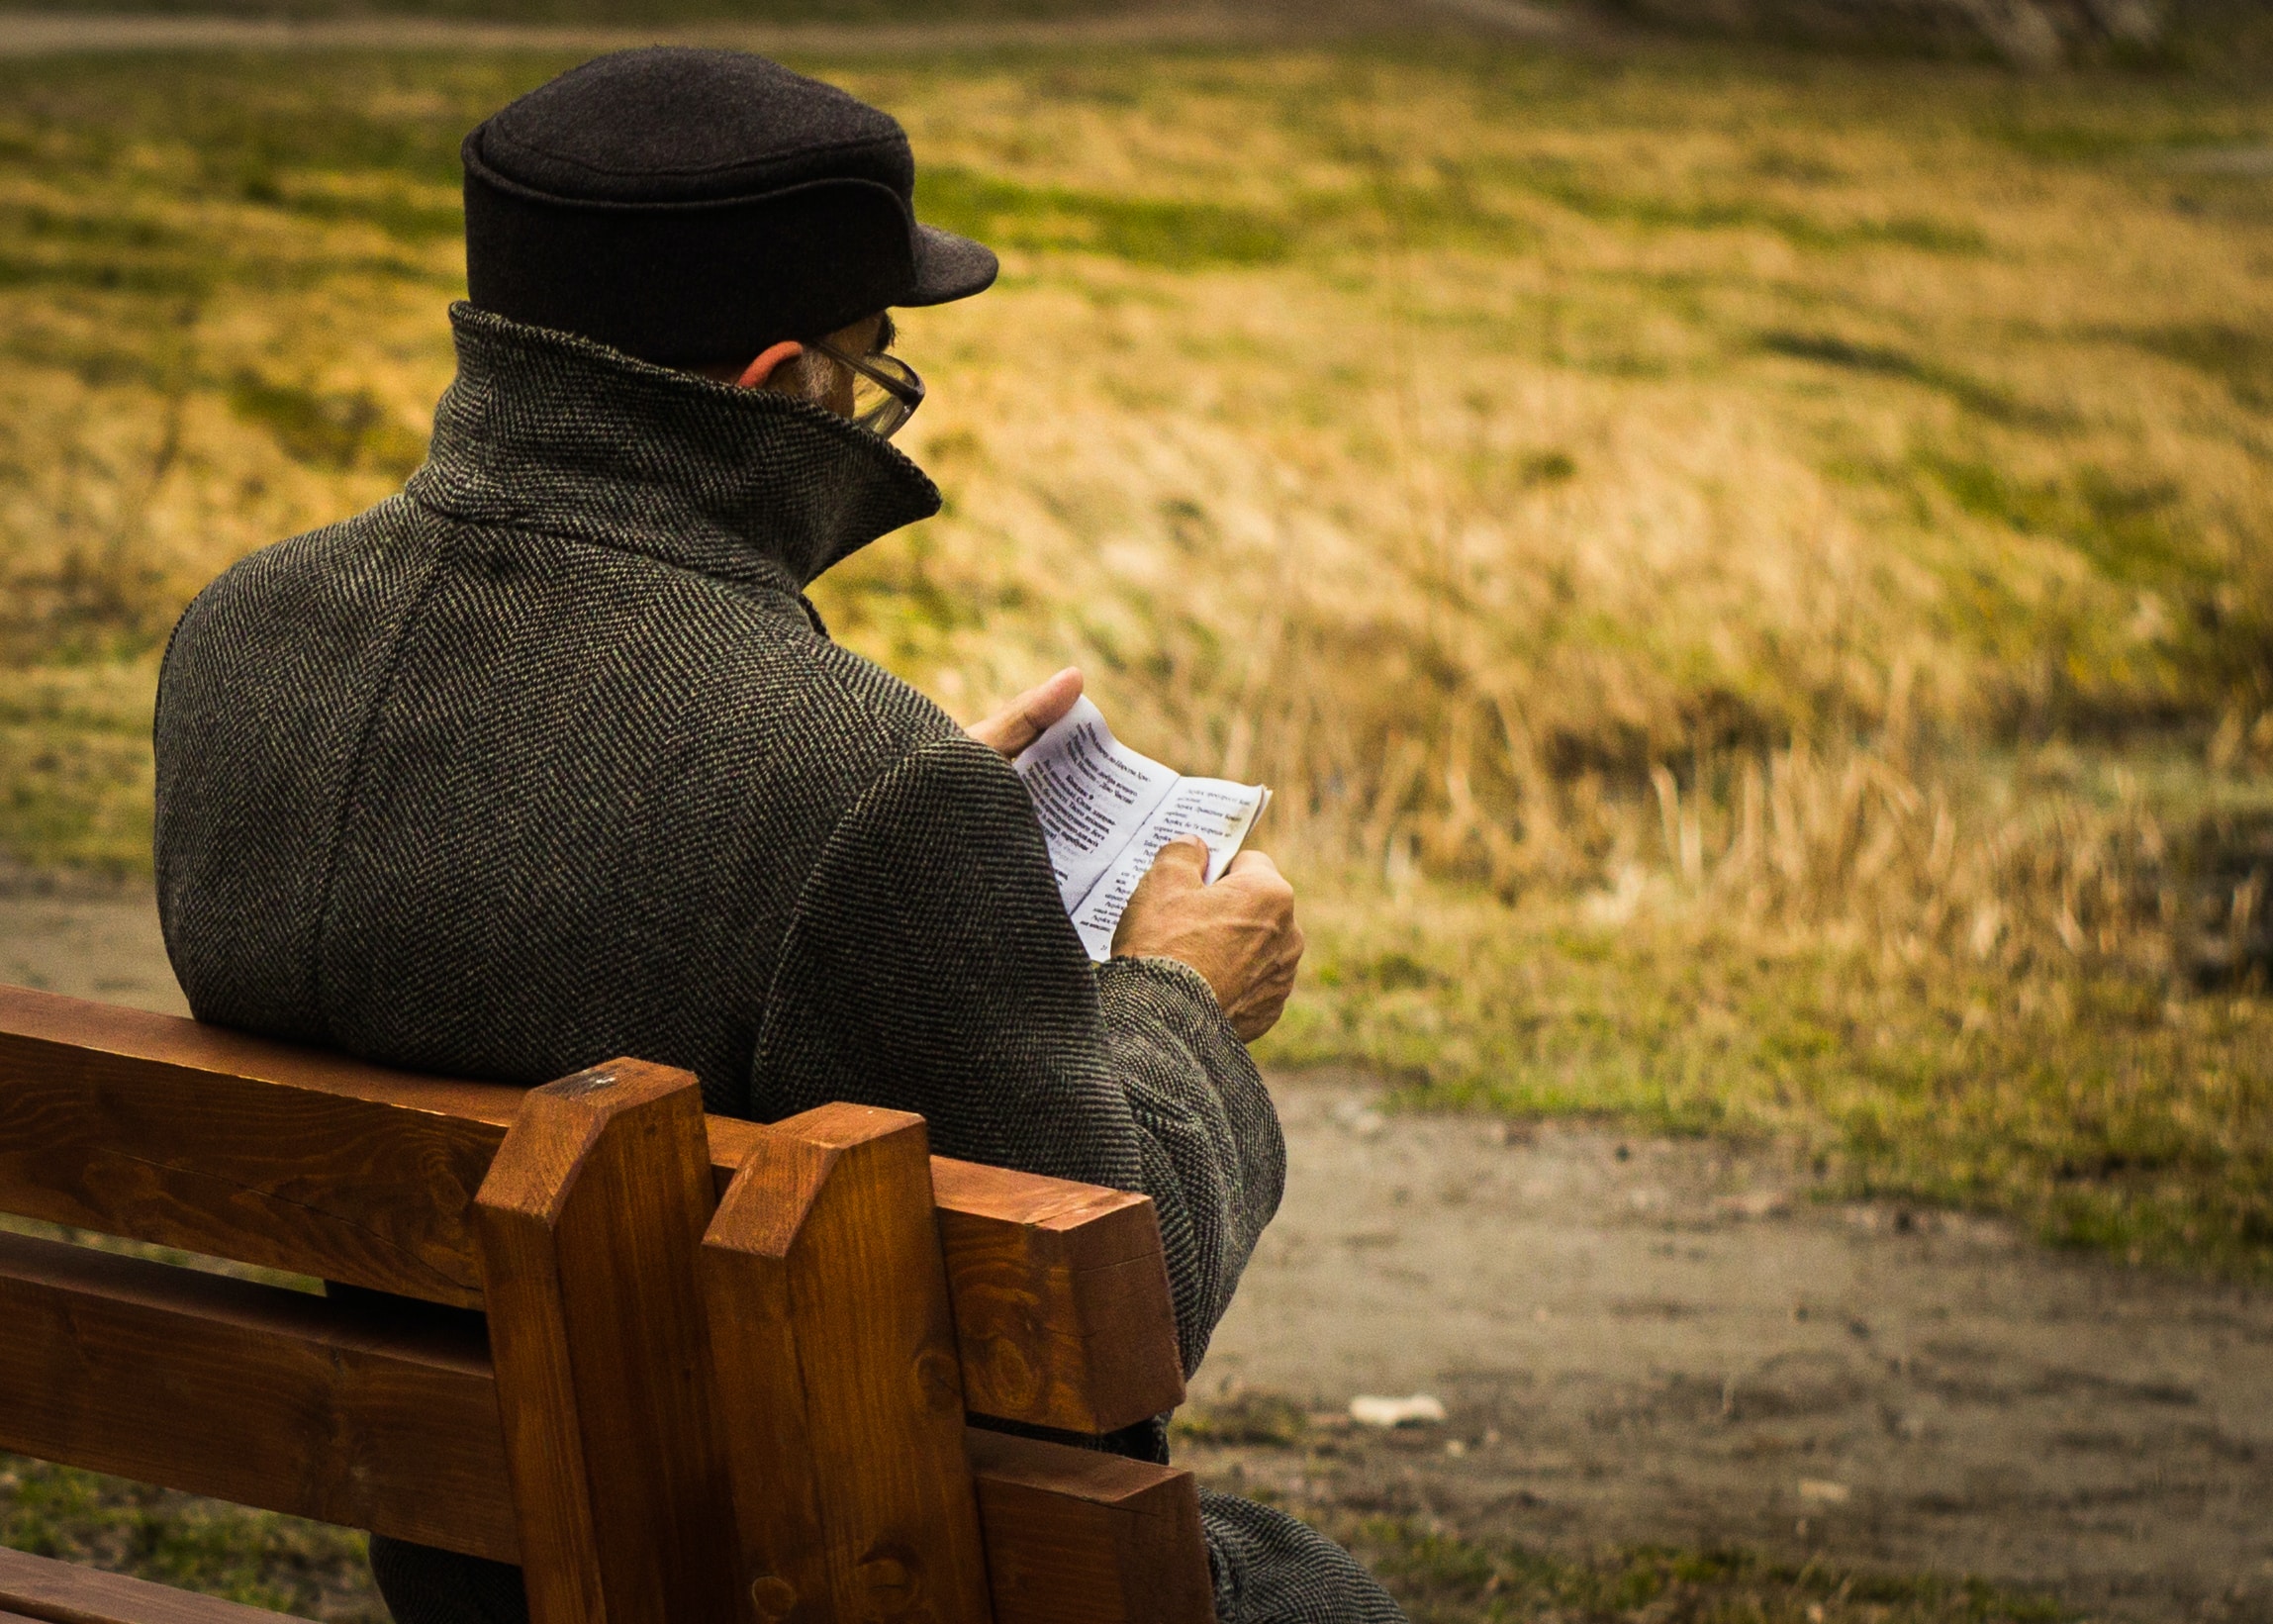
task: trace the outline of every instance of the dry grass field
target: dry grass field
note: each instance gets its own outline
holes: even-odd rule
[[[908,318],[904,347],[935,390],[904,441],[950,493],[946,514],[840,568],[816,594],[837,632],[965,715],[1068,658],[1134,743],[1186,767],[1270,781],[1280,792],[1267,836],[1304,886],[1316,949],[1271,1058],[1393,1068],[1415,1102],[1617,1114],[1672,1129],[1790,1135],[1816,1155],[1827,1190],[1884,1189],[2019,1211],[2051,1237],[2252,1276],[2273,1270],[2273,96],[2181,74],[2020,79],[1992,66],[1830,59],[1693,43],[1572,54],[1448,40],[1317,50],[1041,52],[812,63],[900,115],[925,160],[924,208],[1004,249],[1003,284],[986,299]],[[378,500],[414,466],[450,362],[443,309],[458,287],[455,143],[480,114],[565,64],[528,56],[138,57],[0,63],[0,841],[26,863],[146,868],[149,699],[165,630],[191,592],[235,556]]]
[[[2273,95],[2177,74],[2022,79],[1983,65],[1839,60],[1693,43],[1575,53],[1420,42],[1329,50],[1043,52],[811,63],[900,114],[926,162],[926,212],[1004,248],[1004,282],[985,300],[907,319],[905,348],[935,391],[904,440],[950,492],[947,514],[855,559],[816,595],[839,634],[966,715],[1068,658],[1134,743],[1184,766],[1270,781],[1280,793],[1266,836],[1303,886],[1315,949],[1273,1061],[1356,1061],[1402,1077],[1411,1104],[1573,1114],[1794,1142],[1832,1194],[1874,1190],[2015,1211],[2050,1238],[2245,1278],[2273,1271]],[[146,871],[150,694],[166,628],[197,586],[242,552],[377,501],[414,466],[450,362],[443,309],[459,288],[455,143],[478,116],[565,63],[528,56],[136,57],[0,63],[0,846],[21,863]],[[1324,1507],[1423,1618],[1944,1620],[2049,1616],[2047,1604],[1956,1580],[1879,1578],[1716,1552],[1611,1551],[1585,1562]],[[332,1618],[377,1617],[352,1535],[4,1460],[4,1539]]]

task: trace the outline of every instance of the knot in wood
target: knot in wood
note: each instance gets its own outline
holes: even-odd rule
[[[776,1576],[762,1576],[753,1581],[750,1587],[751,1598],[759,1618],[770,1621],[785,1618],[795,1609],[799,1598],[797,1590],[788,1580]]]
[[[931,1610],[925,1603],[919,1566],[912,1552],[901,1549],[897,1554],[873,1556],[857,1564],[856,1575],[864,1589],[859,1604],[861,1619],[882,1624],[917,1624],[934,1619]]]
[[[1009,1333],[987,1340],[981,1364],[989,1396],[996,1403],[1019,1409],[1040,1403],[1044,1393],[1042,1374]],[[1016,1332],[1037,1343],[1049,1334],[1045,1327],[1029,1323],[1020,1325]]]
[[[932,1411],[962,1411],[963,1405],[960,1363],[955,1356],[943,1350],[933,1349],[923,1352],[915,1361],[913,1373],[921,1402]]]

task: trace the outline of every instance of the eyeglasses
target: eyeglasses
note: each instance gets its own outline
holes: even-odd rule
[[[906,423],[925,398],[925,386],[914,369],[896,356],[881,351],[862,358],[853,357],[820,340],[808,340],[807,345],[848,368],[855,377],[852,420],[881,438],[889,439]]]

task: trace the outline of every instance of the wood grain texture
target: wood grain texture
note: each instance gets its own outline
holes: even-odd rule
[[[728,1617],[735,1607],[730,1487],[715,1416],[697,1256],[715,1202],[699,1090],[692,1073],[619,1059],[529,1092],[476,1197],[476,1227],[532,1624],[653,1624]]]
[[[973,1413],[1076,1432],[1104,1433],[1174,1408],[1185,1397],[1173,1303],[1155,1208],[1147,1195],[933,1156],[932,1181],[964,1374],[966,1405]],[[710,1119],[713,1172],[721,1194],[766,1130],[758,1124]]]
[[[987,1624],[990,1614],[977,1509],[966,1453],[959,1364],[921,1117],[841,1103],[798,1115],[756,1136],[703,1242],[703,1269],[722,1414],[730,1444],[746,1617],[772,1624],[825,1624],[869,1618]]]
[[[27,1619],[43,1624],[277,1624],[277,1613],[8,1549],[0,1548],[0,1620]]]
[[[415,1317],[336,1304],[320,1297],[15,1235],[0,1235],[0,1448],[242,1503],[512,1562],[518,1554],[494,1385],[478,1320],[429,1310]]]
[[[0,985],[0,1210],[454,1305],[479,1304],[479,1279],[469,1231],[469,1203],[524,1092],[517,1088],[426,1078],[263,1040],[183,1019]]]
[[[1146,1196],[937,1157],[932,1176],[963,1363],[966,1403],[972,1412],[1077,1432],[1105,1433],[1175,1408],[1185,1395],[1171,1289],[1154,1204]]]
[[[1211,1576],[1198,1511],[1197,1485],[1189,1473],[1111,1455],[973,1429],[967,1439],[983,1519],[995,1624],[1210,1624],[1213,1618]]]

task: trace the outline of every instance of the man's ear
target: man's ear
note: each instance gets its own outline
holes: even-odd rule
[[[756,389],[765,387],[779,366],[804,354],[803,345],[795,341],[785,340],[771,345],[754,358],[735,380],[736,387]]]

